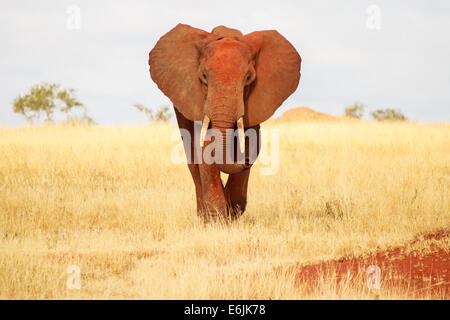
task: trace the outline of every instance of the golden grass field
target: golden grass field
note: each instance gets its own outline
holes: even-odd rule
[[[228,225],[204,225],[196,215],[193,183],[186,165],[172,163],[171,158],[172,148],[180,142],[170,139],[178,128],[174,125],[157,125],[122,127],[45,126],[0,129],[0,299],[89,299],[93,298],[132,299],[320,299],[409,299],[411,291],[383,285],[376,292],[367,288],[365,282],[348,281],[339,285],[325,277],[311,290],[294,282],[296,275],[291,266],[297,264],[310,264],[332,259],[367,254],[374,251],[406,244],[423,235],[450,228],[450,124],[436,124],[347,122],[304,123],[266,124],[263,129],[280,129],[280,169],[275,175],[260,175],[261,164],[254,164],[250,178],[247,211],[239,220]],[[66,283],[70,264],[79,266],[81,273],[81,289],[68,289]],[[441,243],[450,254],[450,241]]]

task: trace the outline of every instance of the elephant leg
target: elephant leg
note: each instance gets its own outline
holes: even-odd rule
[[[203,194],[201,182],[199,170],[199,165],[197,164],[188,164],[189,169],[195,185],[196,200],[197,206],[197,215],[202,216],[205,209],[203,197]]]
[[[199,165],[195,163],[194,158],[194,122],[187,119],[179,112],[174,108],[179,128],[183,129],[188,131],[190,136],[190,141],[188,141],[183,138],[183,143],[187,158],[188,166],[190,172],[194,182],[195,186],[196,199],[197,207],[197,213],[200,217],[203,213],[205,208],[203,198],[201,181],[199,169]]]
[[[247,200],[247,192],[249,176],[251,168],[249,168],[237,174],[230,174],[224,190],[226,199],[230,208],[230,214],[232,218],[236,218],[243,214],[246,208]],[[258,125],[247,129],[246,133],[253,138],[251,145],[250,142],[250,138],[246,140],[246,157],[251,159],[253,163],[259,154],[260,146],[260,126]],[[250,130],[253,130],[253,134],[251,134]]]
[[[230,174],[227,181],[225,188],[225,197],[227,201],[230,208],[230,214],[232,218],[236,218],[243,214],[246,208],[247,200],[247,193],[248,181],[250,172],[250,168],[236,174]]]
[[[199,166],[202,190],[205,209],[204,216],[205,221],[226,221],[228,217],[228,204],[225,198],[223,185],[220,176],[220,170],[213,164],[209,164],[202,162]]]
[[[187,158],[188,166],[195,185],[196,198],[197,202],[197,214],[206,221],[213,220],[217,220],[227,216],[228,209],[224,194],[222,182],[220,178],[220,172],[214,164],[209,165],[203,161],[199,164],[196,163],[194,153],[195,151],[194,144],[197,143],[194,139],[194,122],[185,118],[175,107],[174,109],[180,130],[183,129],[189,132],[189,139],[183,138],[183,143]]]

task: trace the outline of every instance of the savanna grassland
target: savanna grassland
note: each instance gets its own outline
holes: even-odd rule
[[[411,291],[383,284],[376,292],[369,290],[364,281],[348,281],[338,285],[328,273],[312,287],[295,280],[298,275],[292,266],[314,264],[323,261],[361,255],[406,244],[432,233],[450,228],[450,124],[439,124],[342,122],[318,123],[265,124],[265,130],[279,130],[279,171],[272,175],[261,175],[262,162],[254,165],[250,179],[247,211],[239,220],[228,225],[204,225],[196,215],[193,183],[186,165],[172,163],[172,151],[180,140],[176,125],[156,125],[129,127],[44,126],[0,129],[0,299],[140,298],[151,299],[243,299],[364,298],[411,298]],[[81,273],[81,289],[67,289],[68,276],[67,267],[77,265]],[[450,241],[444,241],[439,245],[450,254]]]

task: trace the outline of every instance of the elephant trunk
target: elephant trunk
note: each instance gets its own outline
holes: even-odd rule
[[[206,115],[203,124],[203,129],[201,135],[201,143],[203,146],[204,136],[208,127],[209,121],[211,121],[211,129],[215,129],[220,135],[221,158],[216,157],[216,165],[219,170],[225,173],[232,174],[238,173],[250,167],[251,165],[247,159],[242,163],[236,163],[236,146],[233,133],[237,126],[238,131],[239,143],[240,152],[245,154],[245,140],[243,122],[242,116],[238,119],[230,112],[231,110],[224,106],[214,108],[210,119]]]

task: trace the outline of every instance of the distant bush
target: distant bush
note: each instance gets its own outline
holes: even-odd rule
[[[345,116],[354,118],[361,119],[362,118],[364,114],[364,110],[366,107],[366,106],[360,103],[356,102],[354,104],[345,108]]]
[[[98,123],[93,120],[93,119],[86,114],[81,115],[83,116],[68,116],[65,122],[66,124],[71,125],[94,125]]]
[[[371,112],[371,115],[375,121],[403,121],[407,120],[406,116],[399,110],[391,109],[378,109],[378,110]]]
[[[161,106],[155,113],[154,110],[148,108],[141,104],[134,104],[133,106],[139,110],[140,111],[144,112],[150,122],[160,122],[165,123],[169,122],[172,116],[169,112],[170,112],[170,110],[168,106]]]
[[[66,114],[66,121],[71,122],[76,121],[90,124],[95,123],[93,119],[87,115],[87,111],[83,104],[76,98],[74,89],[61,89],[59,84],[41,83],[43,84],[34,85],[27,94],[17,96],[13,102],[13,112],[23,115],[31,124],[43,118],[48,122],[53,122],[53,116],[56,110]],[[82,115],[80,116],[73,113],[75,110],[82,111]]]

